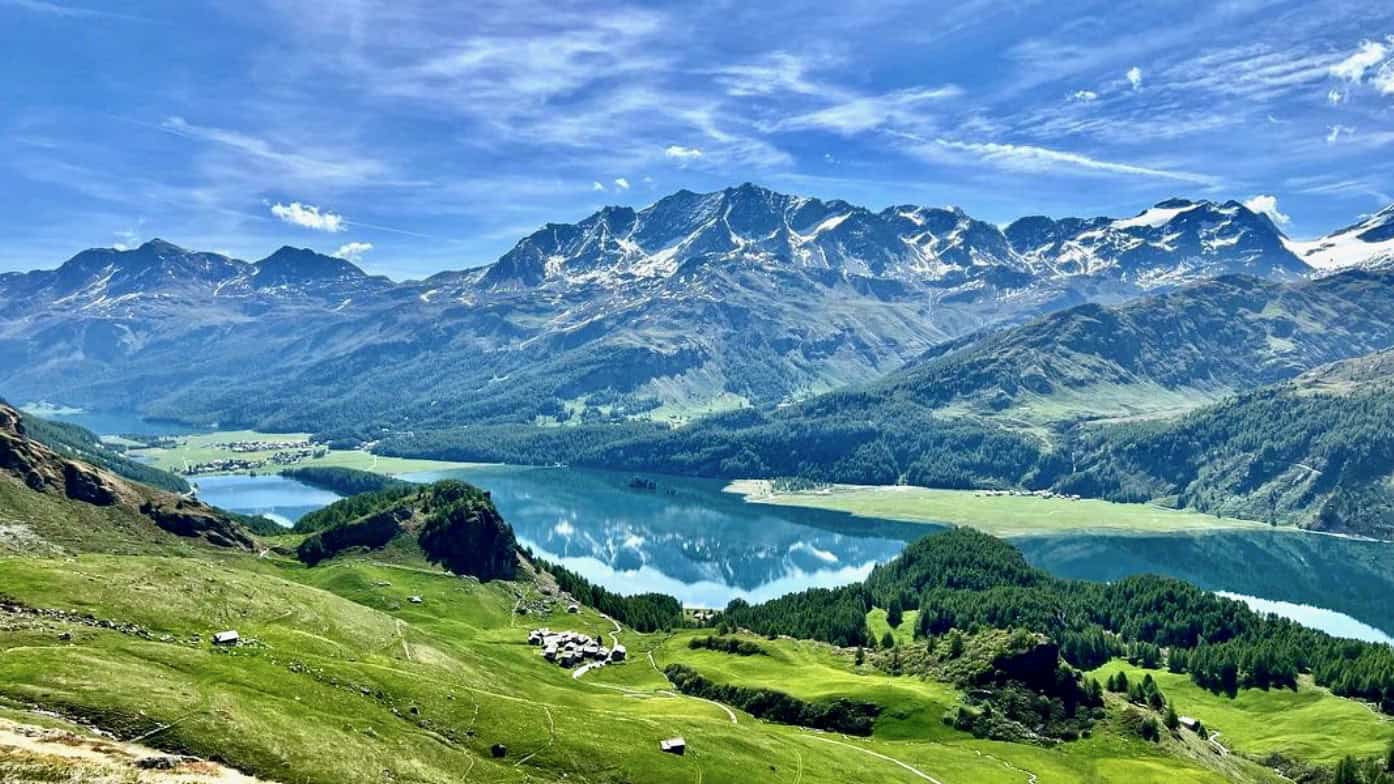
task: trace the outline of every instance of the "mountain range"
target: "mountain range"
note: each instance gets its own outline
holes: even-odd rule
[[[1084,303],[1112,304],[1230,273],[1286,282],[1308,277],[1334,262],[1375,261],[1383,253],[1394,209],[1332,235],[1326,245],[1294,243],[1266,216],[1235,202],[1166,200],[1128,219],[1026,217],[1000,228],[958,210],[902,205],[875,212],[846,203],[781,194],[748,184],[704,195],[681,190],[641,210],[610,206],[576,224],[548,224],[489,266],[400,283],[368,275],[348,261],[287,247],[253,264],[156,240],[132,250],[85,250],[54,270],[0,275],[0,391],[15,400],[50,399],[84,407],[130,409],[199,422],[324,431],[353,420],[356,438],[407,427],[486,422],[591,421],[639,416],[673,421],[728,408],[791,401],[883,375],[952,339]],[[1369,259],[1349,250],[1369,246]]]
[[[520,463],[553,463],[737,479],[791,477],[817,481],[958,488],[1022,488],[1132,502],[1147,501],[1260,520],[1385,537],[1394,529],[1394,496],[1387,491],[1394,468],[1390,350],[1394,348],[1394,268],[1358,268],[1286,283],[1229,275],[1118,305],[1082,304],[1013,326],[944,342],[890,374],[789,405],[727,412],[676,429],[652,425],[552,428],[467,426],[393,434],[375,448],[390,455]]]

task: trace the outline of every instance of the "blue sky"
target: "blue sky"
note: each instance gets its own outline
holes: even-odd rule
[[[1000,223],[1025,215],[1129,215],[1172,195],[1257,201],[1295,238],[1322,234],[1394,200],[1394,5],[1364,1],[1137,3],[1091,2],[839,2],[835,4],[764,2],[599,3],[390,0],[175,2],[0,0],[0,138],[0,270],[52,267],[84,247],[136,244],[153,237],[255,260],[285,243],[353,257],[365,268],[400,278],[487,263],[546,221],[575,221],[606,204],[644,205],[679,188],[710,190],[744,182],[876,207],[902,203],[961,206],[975,217]]]

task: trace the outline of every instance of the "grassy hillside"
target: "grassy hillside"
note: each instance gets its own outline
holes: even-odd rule
[[[188,498],[126,479],[110,471],[54,449],[30,436],[20,412],[0,403],[0,552],[38,553],[93,552],[184,552],[208,546],[247,551],[255,544],[241,519]]]
[[[1058,590],[1008,546],[969,531],[930,537],[864,585],[725,612],[720,623],[753,626],[815,612],[825,596],[856,608],[849,622],[863,631],[887,622],[857,597],[916,595],[890,650],[862,651],[821,642],[708,628],[640,633],[621,620],[631,614],[647,623],[662,606],[650,597],[622,598],[589,588],[576,574],[543,572],[512,544],[512,535],[481,491],[450,481],[426,487],[392,488],[333,504],[315,538],[384,518],[394,526],[388,541],[334,549],[311,566],[285,555],[285,541],[254,551],[191,544],[160,528],[123,540],[112,534],[60,551],[31,546],[0,557],[0,710],[9,721],[76,721],[160,752],[211,760],[265,781],[349,784],[360,782],[766,782],[928,781],[942,784],[1050,782],[1277,782],[1272,773],[1244,757],[1209,755],[1185,732],[1145,740],[1124,705],[1107,703],[1076,714],[1089,732],[1057,743],[1051,730],[1038,736],[1014,717],[1089,691],[1059,660],[1058,648],[1042,633],[987,627],[1016,622],[1062,634],[1030,613],[955,621],[969,636],[966,653],[954,654],[951,633],[929,643],[918,631],[940,628],[946,608],[926,602],[924,574],[965,591]],[[777,716],[770,721],[678,688],[662,671],[672,666],[687,668],[713,687],[757,696],[740,704],[765,717],[774,702],[836,717],[842,706],[863,706],[875,717],[864,738],[810,730]],[[626,661],[583,672],[548,663],[526,639],[530,628],[579,631],[629,648]],[[57,537],[65,525],[87,531],[91,504],[9,482],[0,514],[45,515],[44,537]],[[1367,710],[1342,719],[1328,734],[1305,727],[1304,753],[1318,763],[1335,756],[1350,732],[1375,743],[1386,724]],[[35,774],[31,752],[6,754],[9,736],[0,725],[0,775],[26,784],[68,775],[62,760]],[[984,716],[983,690],[1007,713],[1006,724],[979,721],[966,730],[962,716]],[[1220,604],[1235,615],[1217,628],[1267,633],[1233,603]],[[1089,605],[1150,625],[1146,612],[1094,598]],[[745,655],[690,642],[713,635],[743,642]],[[687,739],[686,755],[663,754],[657,742],[676,735]],[[605,603],[619,621],[574,601],[573,595]],[[214,645],[215,632],[237,630],[235,646]],[[507,574],[495,568],[504,549],[514,560]],[[999,599],[979,606],[1011,607]],[[503,540],[481,535],[498,528]]]
[[[1101,682],[1121,671],[1132,681],[1140,681],[1149,674],[1170,699],[1178,713],[1200,719],[1219,742],[1234,751],[1260,756],[1275,752],[1311,762],[1334,763],[1347,754],[1369,757],[1380,756],[1394,743],[1394,723],[1387,719],[1372,722],[1370,710],[1359,703],[1338,698],[1304,680],[1296,689],[1244,690],[1232,698],[1199,688],[1184,675],[1147,669],[1116,660],[1090,673]],[[1334,737],[1342,738],[1340,744],[1331,744]]]
[[[482,584],[420,569],[355,560],[309,569],[279,560],[90,556],[69,561],[28,558],[0,559],[0,574],[11,600],[121,622],[118,630],[57,617],[8,612],[0,640],[0,699],[12,706],[36,705],[89,721],[155,748],[217,759],[268,780],[317,782],[422,781],[729,781],[846,782],[873,776],[883,781],[1023,782],[1030,771],[1062,782],[1085,782],[1120,774],[1141,782],[1221,782],[1231,771],[1175,757],[1168,748],[1108,733],[1057,749],[979,740],[941,724],[938,714],[958,698],[952,687],[857,670],[844,655],[819,644],[777,640],[763,671],[728,669],[721,653],[689,653],[682,638],[620,632],[632,662],[577,677],[543,661],[522,638],[533,624],[603,633],[614,626],[588,609],[570,616],[532,581]],[[673,696],[646,656],[652,650],[656,662],[683,661],[721,676],[766,683],[815,699],[832,694],[885,701],[888,711],[871,739],[857,740],[764,723],[699,700]],[[210,646],[208,635],[231,626],[252,642],[229,651]],[[683,758],[660,754],[656,741],[673,735],[686,737],[690,750]],[[1269,781],[1256,766],[1241,766],[1242,780]],[[489,750],[496,742],[508,746],[507,756],[496,760]]]

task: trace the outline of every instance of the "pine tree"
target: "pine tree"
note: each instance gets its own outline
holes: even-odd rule
[[[1174,732],[1179,728],[1180,724],[1179,718],[1173,706],[1168,703],[1164,719],[1164,723],[1167,728]]]
[[[1086,693],[1089,705],[1097,706],[1103,704],[1103,689],[1097,679],[1091,678],[1087,681],[1086,688]]]
[[[891,600],[887,613],[887,622],[892,629],[899,628],[903,620],[903,608],[901,600],[898,597]]]
[[[894,648],[896,643],[892,632],[888,630],[882,637],[880,643],[882,648],[888,650]]]
[[[955,630],[950,634],[949,645],[949,650],[948,654],[950,659],[956,659],[963,655],[964,651],[964,643],[960,634]]]
[[[1350,756],[1345,756],[1337,765],[1334,776],[1332,780],[1333,784],[1361,784],[1357,763],[1354,758]]]
[[[865,653],[863,647],[857,646],[855,654],[855,665],[860,666],[864,664],[865,660]]]

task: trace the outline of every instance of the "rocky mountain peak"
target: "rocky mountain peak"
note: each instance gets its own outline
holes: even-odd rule
[[[609,206],[576,224],[550,224],[521,242],[480,278],[489,289],[525,289],[543,285],[618,285],[625,279],[666,279],[680,269],[729,269],[734,265],[828,271],[838,276],[889,278],[903,285],[968,285],[969,281],[990,281],[990,287],[1014,290],[1038,284],[1055,285],[1068,278],[1105,276],[1148,290],[1228,272],[1287,278],[1303,275],[1308,269],[1283,246],[1281,232],[1269,221],[1238,203],[1169,198],[1131,218],[1053,219],[1038,215],[1014,222],[1005,229],[975,219],[959,207],[891,206],[877,213],[842,201],[783,194],[748,182],[713,193],[676,192],[641,210]]]
[[[344,259],[324,255],[307,248],[298,248],[283,246],[272,254],[254,264],[253,286],[260,288],[318,282],[355,280],[367,277],[363,271],[352,263]]]

